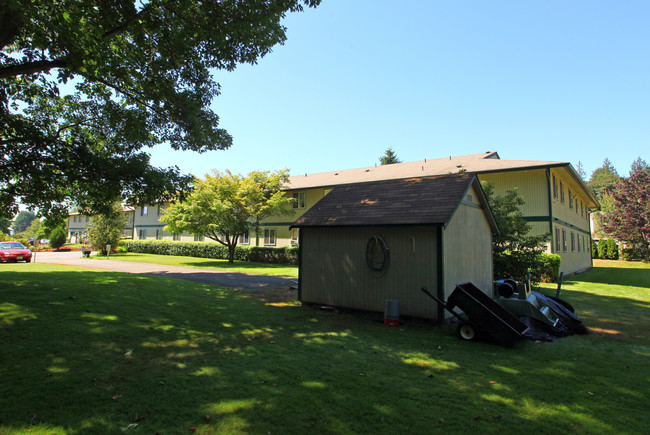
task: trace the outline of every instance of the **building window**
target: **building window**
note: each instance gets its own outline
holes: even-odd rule
[[[293,245],[297,245],[299,242],[299,229],[297,228],[292,228],[291,231],[291,244]]]
[[[162,215],[163,209],[164,211],[164,206],[160,204],[157,207],[157,214],[158,216]]]
[[[572,211],[573,207],[573,199],[571,190],[569,188],[568,193],[568,197],[569,207]]]
[[[560,197],[561,203],[565,203],[565,198],[563,186],[563,182],[561,180],[559,185],[560,191]]]
[[[577,214],[579,214],[579,201],[576,197],[575,204],[576,215]]]
[[[158,229],[156,230],[156,234],[155,236],[156,240],[162,240],[163,236],[163,231],[162,229]]]
[[[148,206],[143,206],[142,208],[141,206],[141,211],[140,215],[143,216],[147,216],[148,214]]]
[[[194,236],[194,240],[195,242],[199,241],[203,241],[204,240],[204,236],[201,234],[202,235],[195,234]]]
[[[141,229],[139,230],[138,231],[138,237],[141,241],[142,240],[146,239],[147,235],[147,230],[145,229]]]
[[[276,230],[274,229],[265,229],[264,232],[264,244],[265,246],[269,246],[276,245]]]
[[[239,235],[239,243],[245,245],[249,245],[250,243],[250,239],[249,232],[246,232],[246,233]]]
[[[582,236],[578,235],[577,236],[577,251],[580,252],[581,252],[581,244],[580,237]]]
[[[172,240],[175,241],[180,241],[181,239],[181,234],[179,233],[174,233],[172,236]]]
[[[557,200],[559,196],[558,189],[557,177],[554,175],[552,176],[553,190],[553,197]]]
[[[572,230],[571,235],[571,252],[575,252],[575,234]]]
[[[563,229],[562,232],[562,238],[563,252],[567,252],[567,243],[566,230]]]
[[[293,196],[294,199],[293,206],[294,209],[304,209],[306,205],[305,195],[304,191],[300,193],[294,193]]]
[[[556,227],[555,232],[556,251],[556,252],[560,252],[561,250],[561,249],[560,228],[557,228]]]

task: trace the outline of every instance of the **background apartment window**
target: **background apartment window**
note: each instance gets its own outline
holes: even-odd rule
[[[163,230],[159,229],[157,229],[156,232],[156,240],[162,240],[163,236]]]
[[[148,206],[145,206],[141,207],[141,216],[147,216],[148,214]]]
[[[276,230],[274,229],[265,229],[264,232],[264,245],[275,245],[276,243]]]
[[[142,240],[146,239],[147,235],[147,230],[145,229],[141,229],[139,230],[138,231],[138,237],[141,241]]]
[[[571,252],[574,252],[575,250],[575,233],[572,231],[570,235],[571,235]]]
[[[554,174],[552,178],[553,188],[553,197],[556,199],[558,199],[559,195],[558,190],[558,186],[557,179],[555,175]]]
[[[560,228],[557,228],[556,227],[555,232],[556,251],[556,252],[560,252],[561,250],[561,243],[560,232]]]
[[[563,187],[563,183],[561,180],[559,184],[560,192],[560,197],[561,203],[564,203],[565,201],[564,191]]]
[[[291,244],[293,245],[297,245],[299,242],[299,229],[297,228],[292,228],[291,231]]]
[[[293,196],[294,199],[293,206],[294,209],[304,209],[306,205],[305,192],[300,192],[302,193],[294,193]]]
[[[572,209],[573,209],[573,198],[572,193],[569,189],[568,191],[569,208]]]
[[[157,214],[158,216],[162,215],[163,209],[164,211],[164,206],[159,204],[157,207]]]
[[[195,234],[194,237],[194,241],[202,241],[204,240],[204,236],[201,234],[202,235]]]
[[[239,243],[245,245],[251,244],[250,243],[250,237],[248,232],[245,233],[240,235],[239,238]]]
[[[181,240],[181,236],[180,233],[174,233],[172,236],[172,240],[175,241],[179,241]]]
[[[563,252],[567,252],[567,241],[566,230],[563,229],[562,232],[562,238]]]

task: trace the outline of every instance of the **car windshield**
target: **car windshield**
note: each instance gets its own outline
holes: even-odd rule
[[[20,243],[16,242],[11,242],[13,243],[0,243],[0,249],[26,249],[25,246]]]

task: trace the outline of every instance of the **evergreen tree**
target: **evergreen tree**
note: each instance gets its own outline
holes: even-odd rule
[[[604,195],[613,193],[615,184],[620,178],[616,170],[609,159],[605,158],[601,167],[594,170],[589,181],[586,183],[599,201]]]
[[[524,220],[521,208],[526,202],[519,194],[517,189],[507,191],[504,196],[494,195],[494,186],[490,183],[482,183],[489,204],[499,229],[499,234],[493,238],[494,279],[500,279],[511,278],[522,282],[527,276],[529,271],[532,283],[540,282],[542,277],[542,268],[541,255],[545,249],[545,243],[550,235],[546,234],[535,236],[530,235],[531,225]]]
[[[392,148],[388,148],[385,152],[385,154],[379,158],[380,164],[382,165],[386,165],[398,163],[401,163],[401,161],[393,150]]]

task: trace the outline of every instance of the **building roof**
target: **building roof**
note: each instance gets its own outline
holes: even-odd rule
[[[330,187],[387,180],[396,180],[415,177],[424,177],[465,172],[470,172],[474,174],[558,167],[565,168],[569,176],[573,177],[591,199],[590,208],[599,208],[597,201],[573,168],[570,163],[557,161],[519,160],[502,160],[496,151],[483,153],[461,156],[452,156],[441,158],[368,167],[294,176],[290,177],[289,183],[286,187],[287,190],[296,190],[323,187]]]
[[[472,184],[479,188],[481,202],[496,233],[497,230],[491,212],[486,202],[476,176],[472,174],[453,174],[440,176],[423,177],[355,184],[336,187],[295,222],[292,227],[331,226],[404,225],[426,224],[441,225],[448,224]]]

